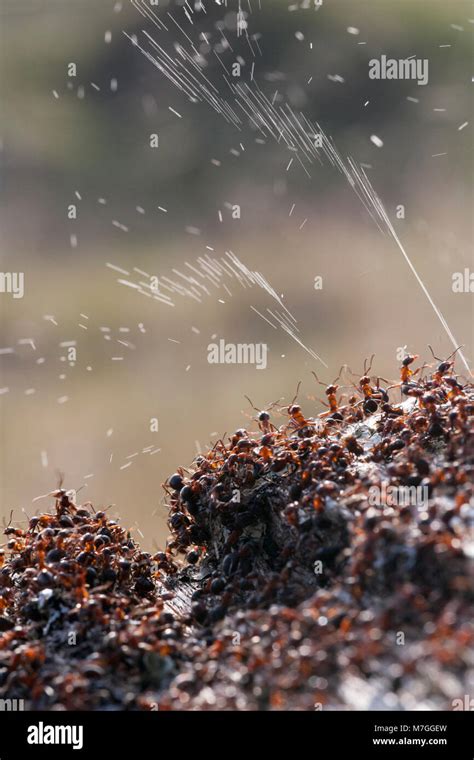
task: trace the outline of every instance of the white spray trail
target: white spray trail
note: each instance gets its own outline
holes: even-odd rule
[[[321,153],[344,176],[381,232],[388,231],[397,246],[442,325],[453,347],[459,350],[459,344],[442,313],[434,301],[401,242],[380,199],[363,169],[349,156],[345,162],[332,141],[318,123],[312,124],[303,113],[296,114],[288,103],[277,108],[262,91],[252,76],[251,84],[231,82],[221,61],[224,71],[223,78],[233,100],[231,106],[204,74],[199,64],[203,59],[186,33],[179,27],[194,52],[190,54],[181,43],[175,43],[176,58],[171,56],[144,30],[145,44],[151,45],[153,53],[139,45],[137,38],[124,33],[148,60],[193,102],[205,101],[229,123],[241,131],[245,124],[238,115],[239,109],[265,137],[269,136],[292,151],[307,175],[311,176],[307,168],[316,161],[322,164]],[[130,1],[143,15],[150,19],[150,9],[145,9],[135,0]],[[472,374],[463,352],[458,350],[459,355],[468,372]],[[154,25],[161,23],[160,31],[167,30],[153,13]],[[167,16],[174,20],[168,11]]]

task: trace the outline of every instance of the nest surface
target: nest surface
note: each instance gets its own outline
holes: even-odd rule
[[[403,402],[397,403],[369,377],[363,377],[349,401],[341,407],[331,385],[326,390],[330,411],[311,419],[294,403],[286,410],[284,422],[277,428],[266,411],[259,414],[253,432],[239,430],[170,478],[167,485],[171,537],[162,553],[144,553],[126,530],[104,512],[75,504],[71,493],[59,488],[54,512],[34,516],[26,527],[9,526],[0,569],[0,698],[23,699],[29,709],[241,710],[246,709],[452,709],[453,701],[471,693],[474,679],[472,583],[472,500],[474,387],[455,376],[453,362],[446,361],[425,377],[411,372],[413,356],[400,367]]]

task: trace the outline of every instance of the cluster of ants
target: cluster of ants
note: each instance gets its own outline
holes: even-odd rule
[[[364,363],[364,372],[345,405],[337,397],[338,381],[346,364],[342,367],[335,381],[326,387],[328,411],[313,417],[305,417],[300,405],[295,403],[298,393],[286,409],[287,421],[278,428],[271,422],[269,408],[261,412],[247,399],[256,412],[260,438],[240,428],[230,437],[228,446],[220,439],[207,454],[195,459],[195,471],[187,478],[183,468],[170,478],[167,487],[171,503],[169,526],[173,533],[167,547],[172,552],[187,552],[188,564],[195,565],[204,551],[209,566],[209,550],[219,538],[219,554],[224,557],[223,569],[232,568],[231,577],[239,566],[249,568],[251,555],[261,564],[263,556],[275,550],[275,530],[267,529],[267,553],[252,535],[252,526],[273,517],[267,503],[270,492],[273,503],[284,504],[285,521],[296,528],[302,520],[305,551],[291,539],[283,554],[284,561],[300,552],[309,564],[323,554],[338,554],[347,538],[344,530],[338,529],[325,512],[325,503],[341,502],[348,489],[356,492],[360,485],[359,463],[364,462],[383,464],[388,477],[394,476],[400,485],[432,487],[437,477],[426,458],[425,449],[435,441],[443,440],[451,450],[466,442],[469,422],[474,410],[471,382],[463,386],[454,372],[454,352],[447,360],[441,360],[429,377],[422,377],[426,364],[414,371],[409,369],[418,356],[407,355],[400,365],[400,382],[382,389],[379,377],[373,383],[370,373],[374,356]],[[403,396],[413,400],[398,404],[391,403],[388,392],[399,387]],[[308,504],[313,521],[320,521],[312,532],[300,510]],[[226,578],[218,577],[208,589],[227,588]],[[283,593],[275,596],[280,600],[288,593],[290,585],[286,576]],[[329,531],[331,540],[329,548],[327,536],[319,523]],[[307,551],[311,538],[315,554]],[[333,545],[337,533],[340,546]],[[196,608],[202,617],[202,603]]]
[[[31,516],[25,529],[12,526],[10,521],[4,532],[9,539],[0,556],[0,693],[1,697],[22,699],[29,707],[41,709],[78,709],[106,704],[126,707],[130,692],[125,688],[128,673],[135,673],[135,686],[131,675],[132,701],[150,675],[143,665],[155,650],[166,652],[172,648],[166,640],[168,624],[175,619],[165,608],[169,594],[159,581],[165,567],[168,575],[176,571],[174,563],[163,554],[152,555],[142,551],[117,521],[107,517],[107,509],[95,511],[90,503],[75,504],[76,491],[63,489],[61,481],[57,489],[46,495],[55,499],[55,512]]]
[[[427,365],[412,370],[416,356],[408,356],[401,362],[399,383],[389,386],[383,378],[371,378],[372,357],[348,399],[337,399],[341,374],[325,390],[329,410],[307,418],[296,399],[279,411],[287,416],[278,428],[269,415],[278,402],[257,414],[258,433],[240,429],[196,459],[192,471],[181,467],[166,483],[171,534],[163,551],[148,555],[105,510],[75,504],[75,493],[60,487],[49,495],[55,499],[55,512],[32,516],[26,528],[6,526],[7,543],[0,562],[0,697],[24,698],[35,708],[93,709],[108,706],[137,709],[314,709],[315,705],[363,707],[364,686],[381,707],[446,709],[454,683],[462,696],[466,691],[470,647],[473,643],[471,585],[469,575],[469,521],[472,517],[474,386],[454,373],[454,353],[424,376]],[[368,490],[383,485],[424,487],[430,497],[426,503],[397,506],[370,503]],[[399,387],[405,400],[395,404],[388,392]],[[358,684],[355,695],[347,692],[347,672]],[[395,637],[402,632],[405,647]]]

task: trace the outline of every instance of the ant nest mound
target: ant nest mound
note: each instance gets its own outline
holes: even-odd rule
[[[286,410],[286,419],[277,428],[267,410],[258,414],[254,434],[242,429],[195,460],[192,471],[179,470],[168,481],[170,537],[164,550],[153,555],[143,552],[127,531],[103,512],[75,505],[71,492],[57,490],[55,512],[33,517],[26,529],[9,526],[0,575],[0,697],[22,699],[33,709],[357,709],[449,709],[469,691],[469,670],[472,666],[472,583],[468,569],[474,548],[469,528],[472,512],[474,386],[454,375],[454,361],[444,360],[429,374],[410,369],[416,357],[406,357],[400,368],[400,389],[406,400],[399,404],[365,372],[345,406],[338,401],[336,381],[326,388],[329,411],[309,418],[294,401]]]

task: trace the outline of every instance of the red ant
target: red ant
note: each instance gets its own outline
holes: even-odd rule
[[[447,359],[443,360],[438,357],[436,357],[432,348],[431,345],[428,345],[434,359],[440,363],[435,371],[432,376],[435,381],[439,384],[442,382],[444,374],[451,373],[456,360],[450,361],[453,356],[463,347],[461,345],[453,351]]]
[[[15,528],[11,526],[13,513],[13,510],[11,510],[10,517],[8,524],[9,525],[5,525],[5,521],[3,517],[4,533],[6,535],[12,535],[19,538],[24,536],[24,531],[20,529]]]
[[[377,377],[377,383],[375,387],[371,385],[371,380],[370,373],[375,353],[370,358],[368,366],[367,365],[368,360],[364,359],[364,369],[362,377],[359,378],[359,388],[353,384],[354,388],[363,394],[363,400],[358,403],[363,403],[364,413],[369,414],[373,413],[377,410],[379,400],[385,403],[389,403],[389,397],[387,391],[380,387],[380,380],[387,382],[383,377]],[[353,376],[356,374],[349,370]]]
[[[403,360],[399,369],[400,373],[400,382],[391,385],[386,389],[389,390],[399,387],[402,395],[411,397],[420,398],[423,394],[424,391],[419,382],[415,382],[409,378],[413,378],[428,365],[424,364],[414,371],[410,369],[410,365],[420,356],[416,355],[407,354]]]
[[[310,423],[306,419],[302,413],[301,407],[297,404],[294,403],[299,395],[299,390],[301,385],[301,381],[299,381],[297,386],[296,393],[292,401],[286,410],[290,418],[289,424],[295,427],[300,428]],[[286,408],[283,406],[282,410]]]
[[[278,403],[280,399],[279,398],[276,402],[272,402],[265,410],[260,410],[256,407],[248,396],[245,397],[253,409],[259,413],[257,420],[259,428],[264,434],[266,434],[277,431],[275,427],[270,421],[270,416],[268,410],[273,408]]]
[[[369,398],[372,394],[373,390],[370,384],[371,379],[369,374],[371,370],[373,361],[375,354],[372,354],[368,367],[367,364],[367,359],[364,360],[364,366],[363,375],[359,379],[359,388],[353,384],[356,390],[360,390],[363,394],[365,399]],[[349,367],[349,372],[353,375],[357,374],[352,372]]]
[[[413,371],[410,369],[410,365],[420,356],[416,355],[412,355],[408,354],[402,361],[400,368],[400,382],[389,387],[389,389],[396,387],[401,387],[402,394],[409,396],[419,396],[421,392],[420,386],[409,379],[414,377],[429,365],[425,363],[420,367]]]
[[[414,373],[410,368],[410,365],[420,356],[416,355],[410,355],[408,354],[402,361],[400,369],[400,380],[403,385],[409,382],[410,377],[415,375],[419,372],[421,368],[417,369]]]
[[[320,417],[334,414],[339,411],[340,398],[338,402],[337,395],[336,395],[339,388],[336,384],[340,377],[344,368],[347,368],[347,365],[343,364],[340,369],[339,373],[335,380],[331,384],[326,386],[325,391],[328,400],[328,404],[320,399],[318,399],[323,405],[329,407],[329,411],[321,414]],[[321,385],[325,385],[317,376],[316,372],[312,371],[312,373],[316,380]]]

